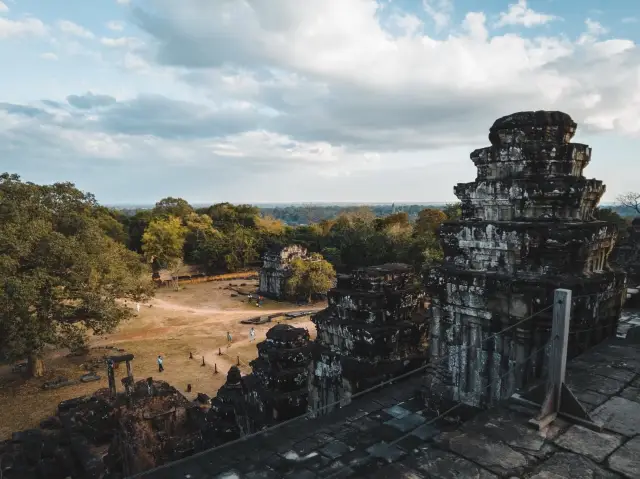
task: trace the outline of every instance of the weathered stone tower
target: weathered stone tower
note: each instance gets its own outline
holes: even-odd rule
[[[474,151],[470,156],[478,170],[476,181],[456,185],[455,193],[462,203],[462,219],[442,224],[440,233],[445,263],[425,275],[426,285],[432,300],[430,343],[432,369],[428,377],[426,392],[432,400],[445,399],[483,407],[510,396],[515,389],[540,376],[547,366],[544,351],[510,374],[509,370],[545,344],[550,334],[552,310],[548,309],[493,341],[485,338],[551,305],[555,288],[567,288],[573,291],[572,315],[569,356],[573,357],[615,332],[623,301],[625,281],[624,274],[610,269],[608,259],[617,235],[614,225],[593,219],[593,212],[605,190],[601,181],[585,178],[581,173],[590,161],[591,149],[586,145],[569,143],[576,130],[576,123],[565,113],[540,111],[518,113],[498,119],[490,129],[491,146]]]
[[[259,429],[264,426],[283,421],[306,413],[308,392],[307,387],[308,366],[311,358],[311,342],[309,333],[306,329],[284,324],[279,324],[270,329],[266,335],[266,340],[258,344],[258,358],[250,362],[254,374],[247,377],[247,383],[249,390],[248,401],[250,405],[250,414],[252,418],[253,429]]]
[[[427,358],[426,345],[428,327],[424,305],[424,295],[416,282],[416,277],[410,266],[402,264],[389,264],[357,270],[353,274],[338,276],[337,287],[328,292],[328,307],[314,316],[312,320],[318,329],[309,375],[309,411],[313,414],[325,414],[334,408],[326,406],[338,401],[348,403],[353,394],[425,363]]]
[[[289,275],[291,261],[296,258],[307,258],[307,250],[299,245],[292,245],[284,247],[277,247],[265,253],[263,257],[263,265],[260,271],[259,278],[259,292],[264,296],[276,299],[281,299],[285,297],[285,287],[286,281]]]

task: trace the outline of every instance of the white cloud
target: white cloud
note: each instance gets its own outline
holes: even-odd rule
[[[4,2],[0,1],[0,13],[4,13],[9,11],[9,8]]]
[[[496,27],[500,27],[510,25],[520,25],[528,28],[531,27],[545,24],[558,19],[556,16],[548,14],[536,12],[528,7],[526,0],[518,0],[518,3],[510,4],[507,12],[502,12],[496,25]]]
[[[53,61],[57,61],[58,60],[58,56],[54,53],[50,52],[48,52],[41,54],[40,57],[45,60]]]
[[[57,23],[59,29],[64,33],[75,36],[80,38],[84,38],[89,39],[94,38],[94,34],[90,31],[83,27],[73,22],[66,20],[62,20]]]
[[[131,0],[116,0],[116,3],[122,5],[129,5]]]
[[[427,2],[435,25],[451,27],[435,36],[431,22],[425,26],[415,15],[402,11],[396,2],[382,11],[374,0],[330,0],[303,2],[299,0],[256,0],[209,2],[198,0],[156,0],[153,11],[133,9],[134,20],[144,33],[144,41],[128,37],[100,38],[100,43],[114,50],[98,49],[106,72],[107,61],[132,89],[152,89],[167,97],[110,100],[98,108],[69,108],[69,117],[53,117],[53,111],[37,112],[25,105],[12,107],[13,133],[3,135],[0,121],[0,156],[42,143],[42,153],[63,151],[71,140],[81,145],[69,150],[84,160],[100,157],[103,148],[108,161],[121,161],[133,165],[157,158],[160,164],[188,164],[192,167],[225,171],[219,175],[239,175],[249,184],[262,173],[271,179],[254,184],[266,191],[277,178],[342,177],[349,175],[365,185],[375,175],[379,191],[394,177],[400,182],[405,168],[415,168],[436,194],[424,200],[450,199],[451,184],[473,178],[475,171],[468,159],[469,150],[487,145],[487,130],[496,118],[517,111],[534,109],[565,110],[579,123],[579,132],[612,132],[621,137],[640,138],[640,94],[636,77],[640,62],[640,48],[627,38],[601,38],[606,29],[589,18],[579,38],[545,29],[544,34],[490,31],[483,12],[467,12],[460,23],[451,25],[451,2]],[[540,25],[543,21],[522,2],[524,9],[510,20],[521,26]],[[232,179],[199,173],[198,177],[215,177],[216,187],[232,184]],[[28,132],[40,123],[50,130],[30,139]],[[15,140],[17,112],[22,112],[20,141]],[[441,164],[438,176],[434,181],[430,168]],[[349,192],[370,191],[369,186],[355,186]],[[404,183],[388,195],[405,194]],[[58,131],[72,131],[66,137]]]
[[[118,38],[103,37],[100,41],[102,44],[108,47],[118,48],[122,48],[126,47],[129,48],[133,48],[141,46],[142,42],[138,39],[134,37],[116,37]]]
[[[108,21],[106,25],[108,29],[115,31],[122,31],[124,27],[124,23],[120,21]]]
[[[435,25],[437,30],[440,30],[446,27],[450,23],[451,15],[453,11],[453,4],[452,0],[422,0],[423,7],[428,16],[431,18]]]
[[[0,16],[0,38],[4,38],[29,35],[42,36],[46,34],[47,32],[46,26],[39,19],[31,18],[27,18],[23,20],[13,20],[2,18]]]
[[[627,24],[633,23],[637,23],[638,22],[638,18],[636,17],[626,17],[622,19],[621,22]]]

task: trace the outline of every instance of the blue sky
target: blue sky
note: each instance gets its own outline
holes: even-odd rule
[[[618,193],[639,189],[640,167],[636,153],[640,148],[640,3],[630,0],[484,0],[268,0],[64,0],[0,0],[0,57],[5,68],[0,76],[0,168],[36,182],[72,181],[106,203],[150,203],[166,196],[181,196],[193,202],[298,202],[309,201],[424,202],[453,200],[453,184],[476,178],[468,153],[487,144],[488,129],[496,118],[519,110],[556,109],[568,112],[580,126],[575,141],[591,144],[594,158],[584,175],[604,180],[608,188],[603,201],[613,201]]]

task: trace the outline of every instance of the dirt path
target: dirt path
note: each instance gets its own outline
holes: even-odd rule
[[[315,327],[308,316],[288,320],[280,319],[261,325],[254,325],[256,336],[254,343],[249,341],[250,325],[240,324],[241,320],[259,316],[297,311],[321,310],[325,305],[300,307],[266,300],[262,308],[258,308],[241,296],[230,296],[234,292],[224,289],[228,282],[193,284],[178,292],[168,289],[159,289],[154,299],[142,306],[134,318],[120,325],[114,333],[90,339],[90,347],[116,346],[134,354],[133,371],[136,380],[151,377],[167,381],[188,397],[193,399],[199,391],[213,396],[224,382],[229,368],[240,360],[240,368],[244,375],[250,372],[249,362],[257,356],[256,344],[265,339],[266,332],[278,322],[306,328],[315,338]],[[107,385],[106,371],[97,370],[102,379],[93,383],[75,385],[55,390],[41,390],[42,380],[31,380],[26,382],[11,372],[11,366],[1,365],[0,370],[0,441],[12,432],[36,426],[43,419],[53,413],[59,401],[87,394]],[[52,351],[46,361],[49,377],[79,378],[85,371],[82,365],[87,358],[69,358],[66,351]],[[163,355],[165,371],[159,374],[156,360],[158,355]],[[231,346],[227,347],[226,334],[228,330],[234,338]],[[186,393],[188,383],[192,385],[192,393]],[[133,309],[136,303],[129,303]],[[202,367],[202,357],[206,363]]]

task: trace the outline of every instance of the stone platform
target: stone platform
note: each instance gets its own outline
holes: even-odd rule
[[[604,422],[603,430],[598,432],[557,419],[543,436],[526,423],[536,412],[510,402],[484,412],[460,408],[441,420],[427,425],[438,413],[424,409],[423,402],[415,396],[421,378],[411,378],[356,400],[348,406],[324,417],[298,420],[267,433],[212,450],[134,477],[149,479],[322,478],[401,478],[482,479],[505,478],[555,479],[640,478],[640,345],[613,338],[571,361],[568,366],[568,385],[595,419]],[[394,446],[386,445],[401,438]]]

